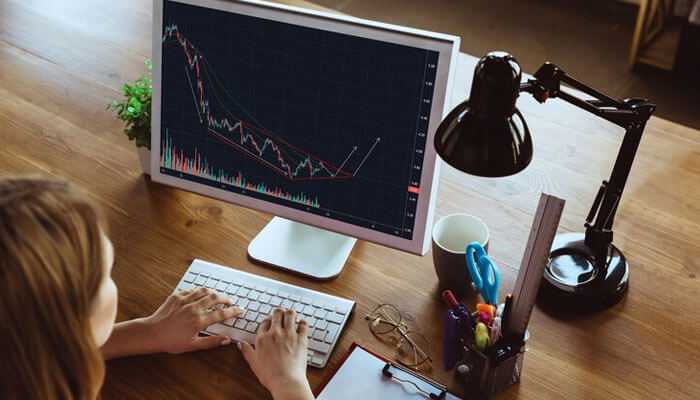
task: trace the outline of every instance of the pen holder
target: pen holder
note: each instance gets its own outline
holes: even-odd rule
[[[518,343],[497,345],[493,348],[483,352],[477,349],[472,345],[465,346],[462,360],[458,362],[455,371],[458,381],[462,382],[468,390],[478,390],[482,398],[489,398],[520,382],[524,356],[526,349],[526,342],[528,334],[526,332],[525,339]]]

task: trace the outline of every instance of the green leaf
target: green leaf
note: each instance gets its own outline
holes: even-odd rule
[[[150,76],[152,69],[152,61],[148,59],[143,61],[148,73],[140,75],[133,83],[124,83],[121,88],[124,98],[122,101],[114,100],[108,104],[107,109],[115,113],[117,118],[125,122],[124,128],[124,132],[130,140],[134,140],[138,147],[146,147],[150,149],[150,142],[151,132],[150,128],[151,118],[152,90],[152,80]]]

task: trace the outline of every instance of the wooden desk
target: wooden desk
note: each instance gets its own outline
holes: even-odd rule
[[[89,8],[70,0],[3,0],[0,13],[0,173],[37,173],[65,177],[87,188],[107,212],[117,255],[114,277],[120,289],[119,320],[146,315],[162,303],[194,256],[232,266],[276,279],[355,299],[358,306],[327,369],[308,372],[314,388],[325,378],[354,340],[388,355],[393,351],[372,337],[361,316],[378,303],[390,302],[413,314],[434,344],[434,353],[440,361],[440,324],[444,307],[435,299],[436,280],[430,256],[421,258],[364,242],[358,243],[340,279],[327,283],[318,283],[252,264],[246,258],[246,246],[271,216],[152,183],[141,176],[135,150],[122,134],[120,124],[104,109],[109,100],[118,97],[120,83],[141,73],[143,59],[150,56],[151,2],[144,0],[94,0]],[[655,117],[649,122],[615,226],[616,240],[632,263],[631,288],[625,301],[609,311],[585,318],[559,321],[536,309],[530,327],[532,335],[521,384],[509,390],[502,398],[633,399],[644,398],[683,399],[700,398],[700,278],[700,132]],[[540,191],[546,191],[568,199],[560,231],[579,231],[601,180],[608,175],[622,137],[618,129],[559,101],[538,105],[525,95],[519,102],[534,135],[536,154],[531,167],[515,177],[493,180],[465,176],[449,168],[443,169],[436,216],[463,210],[483,217],[492,231],[492,253],[504,271],[505,288],[512,287]],[[150,399],[258,399],[267,397],[234,347],[183,355],[157,355],[110,361],[103,394],[105,399],[145,398]],[[436,365],[432,376],[457,388],[450,375]],[[458,84],[457,99],[465,95],[469,71]],[[475,59],[464,56],[460,67],[468,71]]]

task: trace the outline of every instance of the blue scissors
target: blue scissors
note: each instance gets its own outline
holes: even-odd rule
[[[498,290],[500,282],[500,273],[497,267],[491,260],[482,246],[477,242],[471,242],[466,249],[466,260],[470,276],[475,287],[480,293],[486,303],[496,305],[498,301]]]

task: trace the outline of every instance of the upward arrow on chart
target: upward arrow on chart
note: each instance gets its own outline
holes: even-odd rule
[[[372,146],[359,165],[355,171],[352,176],[354,177],[359,171],[369,156],[370,156],[374,149],[381,140],[382,139],[378,136]]]

